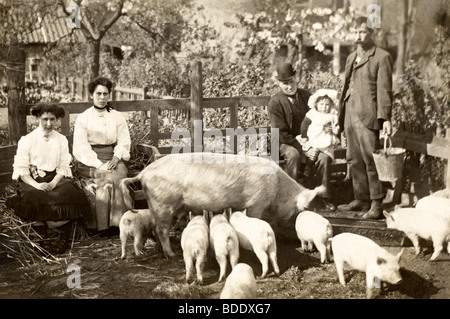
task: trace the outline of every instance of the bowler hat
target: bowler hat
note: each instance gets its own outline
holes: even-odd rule
[[[279,64],[277,67],[277,80],[282,81],[287,81],[294,77],[296,75],[296,71],[293,68],[291,63],[286,62]]]

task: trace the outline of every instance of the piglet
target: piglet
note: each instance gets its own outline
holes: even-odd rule
[[[450,199],[450,189],[448,188],[445,189],[437,191],[430,195],[432,196],[445,198]]]
[[[450,221],[450,198],[440,197],[433,194],[433,195],[423,197],[423,198],[419,199],[414,208],[421,210],[430,214],[436,214]]]
[[[239,241],[236,232],[229,222],[226,216],[226,212],[223,214],[210,215],[210,241],[211,249],[214,251],[216,259],[220,267],[220,272],[218,281],[221,282],[225,279],[227,264],[229,259],[232,268],[234,268],[238,262],[239,256]]]
[[[248,265],[244,263],[238,263],[233,269],[226,281],[220,295],[220,299],[255,299],[257,296],[257,289],[255,277],[252,268]]]
[[[121,218],[119,224],[120,235],[121,245],[122,250],[121,259],[126,258],[126,242],[129,237],[134,238],[134,247],[135,255],[138,256],[142,254],[142,250],[146,240],[149,238],[155,238],[154,233],[155,221],[155,217],[153,213],[148,209],[140,209],[136,210],[129,210],[124,213]]]
[[[269,258],[276,275],[279,275],[279,269],[277,261],[277,251],[275,234],[269,223],[260,219],[246,216],[246,212],[235,211],[231,214],[230,221],[238,236],[239,242],[239,246],[247,250],[251,250],[256,254],[262,265],[262,273],[261,278],[265,278],[267,276],[269,267]]]
[[[363,236],[351,233],[342,233],[333,237],[332,242],[332,247],[334,260],[340,283],[344,286],[346,286],[344,274],[344,264],[347,264],[350,268],[366,273],[367,298],[373,298],[372,288],[381,288],[381,282],[387,282],[393,284],[398,284],[401,280],[399,261],[403,251],[403,249],[396,257],[370,239]]]
[[[425,210],[417,208],[399,208],[389,214],[385,210],[383,213],[386,218],[387,228],[396,229],[405,233],[414,245],[416,256],[420,253],[421,249],[419,243],[419,237],[433,242],[434,251],[430,259],[432,261],[438,257],[443,249],[443,244],[449,241],[450,235],[450,224],[449,220],[445,215],[437,213],[430,213]]]
[[[297,215],[295,226],[297,236],[301,242],[302,247],[302,251],[312,251],[313,245],[314,244],[320,253],[322,263],[324,263],[331,260],[330,255],[330,251],[331,247],[330,243],[330,239],[333,235],[332,227],[329,221],[317,213],[309,211],[304,211]]]
[[[186,275],[186,282],[190,284],[194,271],[194,263],[195,265],[197,279],[193,283],[203,284],[203,270],[206,262],[207,252],[209,245],[209,228],[207,222],[208,217],[206,211],[202,215],[193,216],[190,212],[190,220],[189,222],[183,231],[181,237],[181,245],[183,252],[183,258],[185,263]]]

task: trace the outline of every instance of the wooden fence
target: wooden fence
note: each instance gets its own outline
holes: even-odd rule
[[[84,101],[88,101],[89,96],[88,91],[88,80],[87,82],[84,78],[74,77],[65,77],[67,78],[59,79],[59,84],[63,89],[63,91],[67,94],[72,95],[72,97],[78,96]]]
[[[111,103],[116,110],[122,112],[144,112],[148,114],[150,119],[149,136],[155,146],[158,146],[160,140],[171,139],[173,132],[159,132],[159,126],[158,115],[165,111],[181,111],[189,116],[190,127],[188,128],[191,133],[191,143],[192,149],[199,147],[203,147],[203,133],[200,139],[194,138],[193,124],[195,120],[202,121],[203,116],[202,113],[203,109],[212,108],[210,109],[226,108],[230,109],[229,128],[238,128],[238,111],[240,107],[267,106],[270,96],[254,97],[210,98],[203,98],[202,93],[202,70],[200,61],[193,64],[191,75],[191,97],[178,99],[142,99],[145,93],[145,89],[129,89],[116,87]],[[61,133],[67,136],[70,144],[72,141],[70,126],[70,115],[82,113],[83,111],[92,106],[91,102],[60,103],[66,112],[65,117],[61,119]],[[13,158],[17,148],[16,144],[0,148],[0,182],[7,182],[11,180]],[[172,148],[167,146],[157,147],[162,154],[169,154]],[[120,100],[117,98],[132,98],[135,100]],[[27,106],[26,114],[29,114],[31,105]],[[270,127],[262,127],[269,132],[270,132]],[[226,130],[221,130],[222,133],[225,137]],[[260,128],[256,127],[256,132],[259,133]],[[238,143],[234,143],[235,147]]]
[[[392,142],[394,147],[400,147],[410,151],[442,159],[447,160],[447,168],[445,174],[445,182],[446,188],[450,189],[450,171],[448,162],[450,159],[450,129],[446,129],[445,137],[425,135],[413,134],[399,129],[392,137]]]
[[[267,106],[270,96],[250,97],[229,97],[203,98],[202,91],[202,70],[200,62],[194,62],[191,69],[191,98],[165,99],[143,99],[145,95],[145,89],[136,89],[116,88],[116,92],[121,92],[121,99],[130,97],[134,100],[118,100],[118,93],[114,93],[112,104],[115,109],[122,112],[146,112],[150,118],[149,137],[157,147],[160,140],[171,139],[173,132],[160,132],[158,115],[165,111],[181,111],[189,115],[189,130],[191,134],[191,145],[193,150],[199,147],[203,148],[203,133],[199,140],[194,138],[194,120],[203,121],[203,109],[230,109],[229,127],[235,129],[239,127],[238,110],[243,107]],[[402,147],[408,150],[448,160],[450,159],[450,128],[446,133],[446,138],[438,137],[429,137],[418,135],[412,135],[399,130],[392,138],[394,146]],[[0,148],[0,182],[10,181],[12,170],[12,165],[17,146],[13,145]],[[70,114],[79,114],[91,106],[92,102],[79,102],[77,103],[60,103],[66,109],[66,115],[61,121],[61,132],[68,137],[71,143],[70,124]],[[158,147],[161,154],[169,154],[172,147]],[[345,162],[335,167],[332,171],[345,171]],[[450,189],[450,171],[447,167],[446,178],[446,186]],[[270,128],[266,127],[254,128],[258,134],[262,128],[270,133]],[[337,157],[343,157],[346,152],[340,151]],[[226,131],[221,129],[222,135],[226,136]],[[235,140],[234,147],[238,146]],[[29,114],[29,106],[26,113]]]

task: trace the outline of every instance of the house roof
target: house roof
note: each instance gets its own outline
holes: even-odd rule
[[[59,9],[56,15],[47,14],[42,18],[38,15],[30,18],[36,20],[33,30],[28,30],[18,34],[18,39],[21,44],[46,44],[53,43],[70,34],[75,37],[75,41],[84,42],[85,38],[80,29],[72,29],[68,27],[66,14]],[[17,31],[21,29],[20,27],[24,22],[22,17],[22,20],[17,17],[13,17],[13,23],[18,25]]]
[[[30,32],[26,32],[18,36],[21,43],[26,44],[46,44],[55,42],[71,33],[73,31],[67,27],[66,18],[58,18],[52,21],[47,21],[50,19],[44,19],[41,26],[37,28]],[[78,41],[84,39],[81,32],[77,30],[74,30],[74,35]]]

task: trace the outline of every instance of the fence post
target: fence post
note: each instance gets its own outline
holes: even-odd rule
[[[158,127],[159,123],[158,118],[159,113],[159,109],[157,105],[152,105],[152,106],[150,110],[150,138],[154,144],[154,146],[158,148],[159,146],[159,131]]]
[[[190,93],[191,97],[190,104],[190,119],[191,145],[192,152],[199,149],[203,150],[203,133],[202,110],[202,102],[203,98],[202,91],[202,65],[200,61],[194,61],[191,65],[190,79],[191,89]],[[195,132],[194,121],[201,121],[201,136],[199,137],[199,141],[194,138]]]
[[[237,103],[233,103],[230,107],[230,127],[235,129],[235,131],[238,127],[238,116],[239,106],[239,102],[235,102]],[[238,154],[237,135],[235,134],[234,133],[232,137],[229,137],[233,139],[233,141],[229,141],[233,143],[233,150],[234,154]]]
[[[111,100],[113,101],[117,100],[116,93],[116,89],[114,85],[111,90]]]
[[[69,142],[70,152],[72,152],[72,146],[73,138],[70,134],[70,108],[65,107],[65,115],[62,119],[61,117],[61,134],[65,135],[68,138]]]

